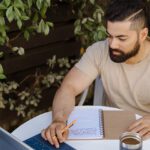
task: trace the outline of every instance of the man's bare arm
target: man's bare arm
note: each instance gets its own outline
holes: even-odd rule
[[[47,129],[42,132],[43,137],[47,140],[52,144],[53,144],[57,147],[59,147],[59,142],[64,142],[64,141],[67,137],[67,133],[66,131],[63,135],[61,132],[64,127],[65,127],[67,119],[69,115],[73,109],[75,105],[75,97],[79,94],[87,87],[92,83],[92,78],[91,78],[87,75],[75,67],[73,67],[66,76],[63,81],[60,87],[57,91],[54,98],[53,102],[52,111],[52,119],[53,117],[52,123]],[[53,137],[57,137],[56,136],[58,137],[54,139]]]
[[[79,94],[87,87],[91,84],[92,80],[85,74],[78,69],[78,68],[75,67],[70,70],[70,71],[66,76],[63,81],[61,86],[56,93],[55,98],[54,96],[53,107],[53,120],[55,120],[57,118],[61,118],[65,116],[66,117],[65,122],[68,117],[68,116],[71,112],[75,104],[75,97]]]

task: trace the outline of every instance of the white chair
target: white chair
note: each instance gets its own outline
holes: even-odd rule
[[[104,90],[101,78],[99,77],[97,77],[95,81],[94,90],[94,91],[93,105],[104,105],[104,92],[105,94]],[[89,87],[88,88],[84,90],[83,94],[81,96],[80,100],[78,104],[78,106],[82,106],[84,103],[86,99],[88,93]]]

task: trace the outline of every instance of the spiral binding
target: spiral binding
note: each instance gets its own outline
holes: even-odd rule
[[[101,136],[104,137],[104,123],[103,116],[103,112],[100,108],[99,110],[99,131]]]

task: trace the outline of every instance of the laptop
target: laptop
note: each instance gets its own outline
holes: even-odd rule
[[[0,149],[5,150],[34,150],[26,144],[21,141],[11,134],[2,128],[0,126]]]

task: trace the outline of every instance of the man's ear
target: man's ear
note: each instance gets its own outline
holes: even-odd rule
[[[140,32],[140,41],[142,42],[147,38],[148,34],[148,28],[143,28]]]

